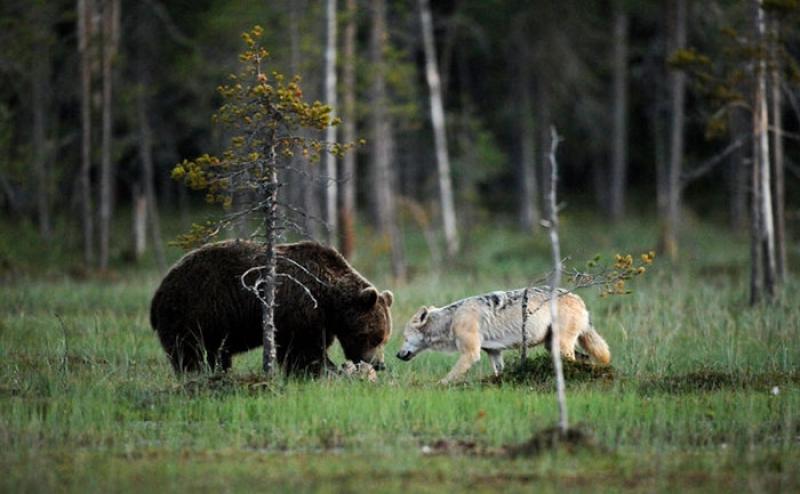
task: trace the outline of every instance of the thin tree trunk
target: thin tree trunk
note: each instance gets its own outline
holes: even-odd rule
[[[660,234],[663,240],[664,236],[664,230],[666,223],[663,219],[667,217],[669,198],[668,158],[666,150],[667,146],[666,144],[665,119],[663,117],[659,103],[654,103],[658,106],[653,110],[652,123],[654,160],[656,169],[656,198],[657,214],[660,220]],[[663,91],[659,91],[659,100],[663,95]]]
[[[376,226],[382,232],[387,232],[390,212],[389,197],[386,187],[388,176],[387,171],[389,167],[388,134],[389,130],[388,121],[384,60],[385,0],[378,0],[372,3],[372,24],[370,50],[370,58],[372,69],[372,85],[371,90],[372,122],[371,156],[374,185],[372,188],[373,208]]]
[[[681,185],[680,181],[684,151],[685,88],[686,77],[683,71],[673,69],[670,74],[670,101],[671,105],[670,146],[668,177],[667,214],[661,232],[662,236],[661,243],[662,248],[672,261],[677,260],[678,252],[678,232],[680,221],[681,195]],[[676,0],[672,27],[673,39],[671,51],[683,49],[686,45],[686,0]]]
[[[91,117],[91,53],[92,37],[91,28],[92,22],[91,17],[94,10],[94,0],[78,0],[77,4],[78,14],[78,28],[81,82],[81,123],[82,131],[80,180],[84,262],[87,267],[92,265],[94,261],[93,236],[93,213],[91,183],[91,130],[92,126]]]
[[[628,18],[619,1],[615,5],[613,37],[614,41],[613,58],[613,108],[611,186],[610,216],[613,221],[619,221],[625,215],[625,201],[627,182],[627,124],[628,58]]]
[[[343,106],[344,119],[343,126],[343,142],[352,144],[356,139],[355,87],[356,83],[355,70],[356,58],[356,23],[357,7],[356,0],[346,0],[347,20],[344,36],[343,71],[343,87],[344,91]],[[342,193],[341,222],[340,228],[341,232],[340,250],[347,259],[351,258],[355,247],[355,219],[356,197],[356,152],[349,152],[344,154],[342,176],[343,180]]]
[[[295,184],[299,209],[305,213],[300,220],[305,235],[315,239],[319,238],[321,217],[320,210],[319,181],[320,177],[319,166],[308,161],[297,158],[293,160],[293,164],[308,178],[306,180],[295,174],[291,183]],[[294,0],[289,3],[289,33],[291,70],[294,75],[300,74],[302,61],[300,24],[301,14],[307,6],[307,2],[300,0]],[[306,137],[306,133],[302,128],[299,132],[301,137]]]
[[[137,262],[142,258],[146,250],[147,236],[146,232],[147,222],[147,199],[142,189],[141,184],[136,183],[132,188],[132,205],[133,245],[134,257]]]
[[[299,26],[299,12],[305,6],[298,1],[288,2],[288,32],[290,48],[290,71],[293,76],[300,73],[301,56]],[[287,175],[287,192],[290,197],[290,202],[300,210],[310,214],[309,205],[315,189],[313,185],[305,183],[300,174],[289,170]],[[291,170],[303,170],[311,172],[307,162],[299,156],[293,156]],[[305,234],[311,235],[314,222],[308,214],[298,219],[298,224],[302,225]]]
[[[269,139],[269,146],[267,150],[269,158],[269,164],[265,170],[268,181],[258,195],[267,199],[263,210],[265,242],[264,248],[265,260],[264,264],[266,273],[264,277],[266,282],[262,284],[263,292],[261,299],[262,305],[263,348],[262,357],[262,370],[268,376],[274,376],[277,370],[277,354],[275,340],[275,325],[274,320],[276,287],[277,281],[277,261],[275,251],[278,233],[277,228],[277,197],[278,189],[276,164],[277,160],[275,136],[274,129]]]
[[[336,71],[337,49],[337,0],[326,0],[326,19],[327,31],[325,57],[325,94],[326,102],[336,113],[337,107],[337,75]],[[338,210],[337,206],[338,188],[337,160],[335,155],[326,152],[324,160],[326,179],[324,183],[324,189],[326,220],[328,227],[328,244],[333,246],[338,238]],[[337,134],[335,126],[329,126],[326,130],[326,140],[330,143],[335,142]]]
[[[746,158],[747,151],[743,147],[736,150],[731,154],[728,177],[730,196],[730,224],[733,231],[739,233],[747,230],[747,211],[748,187],[748,166]],[[731,140],[747,138],[749,131],[741,110],[733,109],[730,118]]]
[[[113,128],[112,97],[113,76],[112,67],[118,44],[119,6],[119,0],[105,0],[103,7],[103,35],[102,58],[102,125],[101,164],[99,210],[99,266],[101,270],[107,269],[109,261],[110,233],[112,211],[114,172],[111,153]]]
[[[550,282],[550,293],[549,304],[551,316],[551,353],[555,371],[557,396],[559,412],[559,427],[562,434],[566,434],[568,430],[568,414],[565,391],[565,383],[562,364],[560,345],[560,326],[558,316],[558,288],[560,284],[562,269],[560,247],[558,232],[557,187],[558,168],[556,158],[556,152],[560,139],[554,127],[551,127],[551,141],[549,154],[550,186],[548,193],[548,224],[552,250],[552,256],[554,268]]]
[[[542,191],[549,191],[551,186],[550,183],[551,175],[547,172],[549,169],[549,156],[548,152],[550,144],[550,134],[549,130],[552,124],[551,118],[550,101],[550,89],[547,84],[547,77],[541,74],[538,75],[536,94],[536,108],[538,112],[538,138],[540,153],[540,163],[539,170],[541,174]],[[540,199],[536,199],[542,201],[545,208],[547,207],[547,197],[545,196]]]
[[[32,137],[33,145],[33,166],[36,183],[36,193],[37,213],[40,235],[45,239],[49,239],[51,234],[49,207],[49,183],[50,179],[48,170],[49,148],[47,141],[47,120],[51,90],[50,85],[50,52],[48,42],[39,38],[35,44],[33,60],[31,89],[33,121]],[[49,28],[49,23],[41,9],[48,8],[41,5],[33,6],[37,11],[35,16],[41,25],[41,29]]]
[[[154,167],[152,153],[152,132],[150,127],[146,92],[149,78],[144,71],[148,71],[147,64],[142,61],[139,70],[140,81],[137,97],[137,108],[139,128],[139,151],[142,168],[142,175],[144,183],[144,196],[146,200],[147,216],[157,263],[160,270],[164,272],[167,268],[163,242],[161,234],[160,219],[154,183]]]
[[[778,282],[784,282],[788,273],[785,233],[785,209],[784,152],[782,114],[782,81],[779,57],[777,51],[777,47],[780,37],[780,21],[776,15],[773,20],[773,39],[771,45],[771,63],[772,126],[774,158],[773,164],[774,178],[774,193],[773,197],[774,207],[774,217],[776,269]]]
[[[379,229],[388,239],[390,244],[392,269],[394,277],[401,280],[407,275],[397,220],[392,174],[392,162],[393,140],[391,124],[387,110],[388,101],[386,88],[384,52],[386,41],[386,9],[385,0],[376,0],[372,2],[373,16],[371,39],[371,58],[373,70],[372,97],[372,117],[373,121],[372,158],[373,174],[375,181],[375,203]]]
[[[459,251],[459,243],[452,188],[452,184],[446,134],[445,117],[441,94],[440,77],[436,62],[436,57],[432,17],[428,0],[419,0],[419,7],[422,27],[424,51],[425,55],[426,77],[430,93],[430,101],[431,117],[435,141],[438,176],[438,182],[447,252],[450,257],[454,256]]]
[[[755,303],[764,297],[771,299],[775,294],[776,271],[775,244],[770,173],[770,157],[768,128],[767,87],[767,72],[766,59],[762,57],[756,63],[756,73],[753,112],[754,151],[753,168],[753,210],[754,214],[753,241],[760,245],[760,256],[756,255],[752,260],[755,263],[763,263],[760,273],[762,278],[760,283],[751,282],[751,302]],[[753,0],[757,38],[762,45],[766,39],[765,15],[761,6],[761,0]],[[763,293],[759,293],[759,288],[763,288]]]
[[[531,103],[531,83],[530,73],[527,64],[528,57],[522,57],[526,61],[524,66],[520,68],[521,76],[518,86],[520,106],[517,113],[519,124],[520,142],[520,225],[524,231],[530,232],[536,229],[540,220],[538,185],[536,174],[536,130],[533,117],[533,109]]]

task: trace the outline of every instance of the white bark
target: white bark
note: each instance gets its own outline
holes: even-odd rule
[[[326,0],[326,17],[327,31],[325,57],[325,94],[326,102],[335,112],[337,107],[337,75],[336,71],[337,51],[337,0]],[[337,205],[338,189],[337,159],[333,154],[326,153],[324,157],[324,163],[326,179],[325,184],[325,204],[326,222],[328,226],[328,245],[335,245],[338,235],[338,209]],[[329,126],[326,130],[326,142],[331,143],[336,142],[337,132],[337,127]]]
[[[549,233],[552,249],[554,267],[550,284],[550,296],[549,303],[551,315],[551,353],[555,370],[556,386],[559,414],[559,427],[562,433],[566,433],[568,429],[568,413],[566,400],[565,387],[560,347],[560,330],[558,316],[558,288],[561,278],[562,268],[558,230],[557,181],[558,173],[556,157],[556,152],[560,139],[554,127],[551,127],[551,142],[549,154],[550,176],[548,196],[548,209],[549,217],[548,221]]]
[[[774,193],[773,198],[774,209],[775,251],[777,276],[779,281],[785,281],[788,273],[785,228],[785,207],[784,152],[782,114],[782,84],[781,67],[777,46],[780,38],[780,22],[776,15],[772,22],[772,42],[770,47],[771,59],[771,86],[773,151],[774,155],[773,165],[774,175]]]
[[[343,87],[344,91],[343,104],[344,119],[343,128],[343,140],[346,144],[356,141],[356,128],[355,91],[356,79],[355,75],[356,53],[356,17],[357,9],[356,0],[346,0],[347,22],[344,35],[343,72]],[[340,222],[341,237],[340,250],[347,259],[351,257],[354,249],[355,237],[354,225],[355,221],[356,195],[356,152],[349,152],[344,155],[342,165],[342,206]]]
[[[754,240],[760,244],[761,259],[754,255],[753,263],[763,262],[761,273],[762,278],[761,283],[753,283],[756,292],[751,295],[751,300],[756,301],[761,298],[761,294],[757,293],[759,284],[763,287],[766,296],[771,298],[774,294],[776,274],[775,237],[772,203],[768,123],[767,90],[767,66],[765,57],[760,57],[756,65],[756,75],[753,111],[754,153],[753,165],[754,169],[753,179],[754,201]],[[765,43],[766,37],[765,15],[761,5],[763,0],[755,0],[754,5],[757,37],[760,43]]]
[[[459,243],[454,205],[450,167],[447,145],[445,119],[442,100],[440,78],[436,58],[432,18],[428,0],[419,0],[419,5],[423,36],[423,43],[425,55],[426,77],[430,93],[431,118],[434,134],[438,175],[438,182],[446,245],[448,255],[453,256],[459,251]]]

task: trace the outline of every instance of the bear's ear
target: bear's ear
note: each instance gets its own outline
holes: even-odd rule
[[[386,290],[381,293],[381,296],[384,300],[387,306],[387,307],[391,307],[393,303],[394,298],[393,294],[390,290]]]
[[[358,305],[365,309],[369,309],[373,307],[376,303],[379,295],[378,291],[373,287],[362,289],[357,296]]]

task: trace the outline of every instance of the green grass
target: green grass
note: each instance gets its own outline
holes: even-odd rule
[[[0,238],[5,269],[0,294],[0,491],[304,491],[438,491],[452,489],[531,491],[596,490],[677,491],[800,490],[800,302],[797,282],[789,282],[773,305],[751,308],[746,305],[747,244],[709,225],[697,225],[687,233],[682,263],[674,266],[659,260],[628,296],[602,299],[590,291],[583,292],[596,326],[609,342],[613,355],[614,379],[584,380],[567,385],[571,420],[592,432],[599,448],[571,454],[561,450],[531,458],[509,458],[495,453],[508,444],[519,444],[556,422],[555,397],[548,382],[492,384],[486,358],[471,371],[465,384],[449,387],[435,385],[455,361],[455,356],[427,353],[406,364],[391,357],[377,384],[343,380],[282,381],[268,387],[258,386],[259,352],[237,357],[231,378],[185,382],[175,378],[147,321],[149,299],[160,278],[149,258],[142,269],[117,261],[112,275],[77,280],[66,274],[77,261],[69,250],[46,253],[29,228],[16,226]],[[384,243],[362,241],[354,264],[381,287],[395,290],[394,333],[386,355],[393,355],[401,344],[403,324],[421,304],[441,305],[457,298],[491,289],[518,287],[548,269],[548,243],[543,236],[528,238],[503,229],[474,231],[464,239],[465,254],[453,267],[438,269],[427,260],[424,242],[406,226],[413,277],[403,285],[388,282]],[[613,229],[596,224],[595,218],[564,215],[562,249],[576,260],[651,249],[656,241],[652,223],[647,217]],[[477,452],[425,455],[422,448],[442,440],[477,444]]]

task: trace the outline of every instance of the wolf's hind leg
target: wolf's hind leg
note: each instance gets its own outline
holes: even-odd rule
[[[495,376],[499,376],[502,372],[504,368],[504,363],[501,350],[493,349],[487,349],[486,352],[489,358],[492,365]]]

